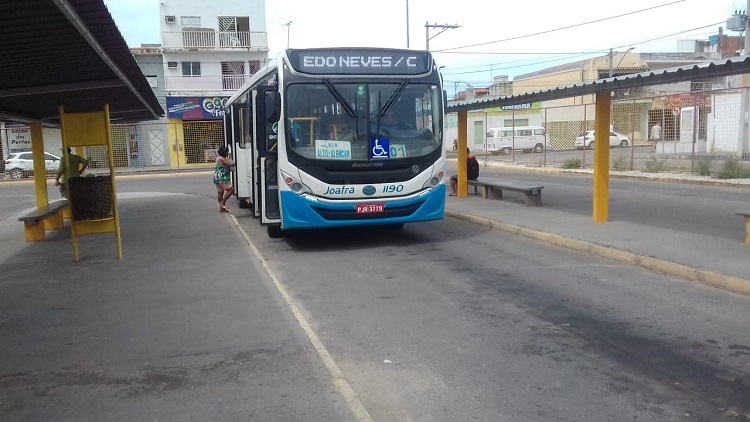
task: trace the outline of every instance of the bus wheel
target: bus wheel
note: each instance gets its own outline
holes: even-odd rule
[[[533,151],[537,153],[541,153],[544,149],[544,145],[540,143],[539,143],[537,144],[536,144],[534,149]]]
[[[511,148],[504,148],[501,150],[502,154],[507,155],[511,154]]]
[[[267,233],[270,239],[271,238],[279,238],[283,237],[283,231],[280,226],[273,225],[269,225],[268,227],[267,225]]]

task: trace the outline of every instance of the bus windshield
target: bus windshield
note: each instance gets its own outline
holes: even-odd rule
[[[326,80],[315,83],[297,83],[288,85],[286,93],[286,139],[288,150],[308,159],[315,160],[360,161],[390,159],[396,160],[427,155],[442,147],[441,93],[437,85],[424,83],[409,83],[405,80],[395,79],[387,82],[369,83],[333,82]]]

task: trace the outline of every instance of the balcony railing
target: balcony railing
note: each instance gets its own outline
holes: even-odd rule
[[[208,92],[212,93],[233,92],[239,89],[253,75],[212,75],[190,76],[175,76],[165,76],[165,90],[169,92],[180,92],[184,93],[191,92]]]
[[[267,32],[218,32],[210,28],[196,28],[193,30],[186,30],[178,32],[167,32],[163,33],[164,40],[163,48],[166,49],[212,50],[230,50],[234,49],[263,51],[268,50]]]

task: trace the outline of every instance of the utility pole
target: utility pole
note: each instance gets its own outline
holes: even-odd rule
[[[406,45],[407,49],[410,48],[409,33],[410,32],[409,25],[409,0],[406,0]]]
[[[742,135],[740,139],[740,158],[743,158],[750,153],[750,141],[747,139],[750,138],[750,122],[748,122],[748,111],[750,100],[750,95],[748,92],[749,89],[747,80],[748,76],[746,73],[743,77],[743,90],[741,112],[742,119],[741,130]],[[745,10],[745,31],[744,54],[748,55],[748,49],[750,46],[750,21],[747,14],[750,9],[750,0],[747,0],[747,6]]]
[[[426,50],[430,51],[429,50],[429,41],[447,30],[452,29],[459,28],[460,26],[456,24],[454,25],[450,25],[446,24],[444,25],[434,24],[430,24],[428,20],[425,25],[426,33]],[[430,28],[437,29],[442,29],[441,31],[431,37],[430,38],[429,32]]]
[[[287,26],[287,48],[289,48],[290,34],[290,29],[292,22],[291,20],[285,24],[281,26]]]
[[[609,52],[609,77],[612,78],[613,76],[613,49],[610,49]]]

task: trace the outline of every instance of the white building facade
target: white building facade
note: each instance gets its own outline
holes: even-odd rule
[[[267,62],[269,52],[266,29],[265,10],[265,0],[229,0],[208,2],[203,0],[160,0],[160,30],[163,59],[164,91],[166,99],[167,129],[166,140],[170,154],[170,167],[177,168],[201,167],[213,162],[216,150],[223,142],[222,118],[224,114],[223,107],[227,99]]]

